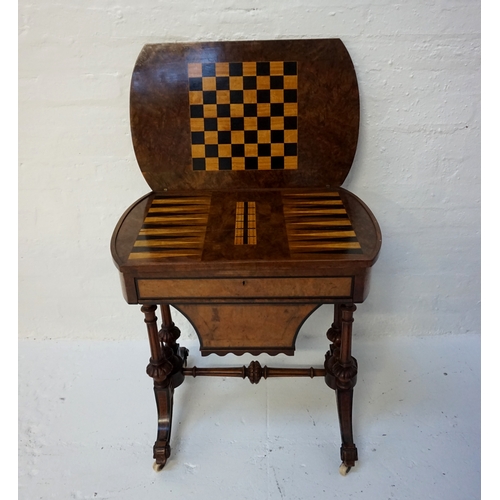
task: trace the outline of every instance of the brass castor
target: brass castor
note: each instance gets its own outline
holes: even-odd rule
[[[163,464],[157,463],[156,460],[153,464],[153,468],[155,472],[159,472],[164,468],[165,464]]]
[[[351,466],[347,466],[343,461],[339,468],[339,471],[342,476],[346,476],[351,469]]]

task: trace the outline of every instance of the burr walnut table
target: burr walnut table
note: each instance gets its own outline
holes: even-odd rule
[[[341,187],[351,167],[357,144],[359,121],[359,95],[354,67],[343,43],[337,39],[322,40],[270,41],[146,45],[139,55],[132,77],[130,105],[132,137],[138,164],[152,191],[134,203],[119,220],[111,241],[111,253],[119,272],[126,302],[142,305],[152,354],[146,371],[153,379],[158,412],[158,433],[154,448],[155,469],[161,469],[169,458],[174,389],[188,376],[240,376],[256,384],[263,378],[279,376],[321,376],[336,393],[341,435],[341,472],[346,473],[358,458],[352,430],[352,400],[358,365],[351,353],[353,312],[368,294],[370,272],[381,247],[381,232],[373,215],[361,200]],[[334,304],[334,320],[327,334],[330,345],[321,368],[263,368],[256,360],[242,368],[187,367],[187,350],[178,345],[179,330],[172,321],[170,305],[177,309],[191,321],[198,335],[202,354],[294,354],[296,336],[304,320],[322,304]],[[156,313],[160,312],[162,321],[158,328]]]

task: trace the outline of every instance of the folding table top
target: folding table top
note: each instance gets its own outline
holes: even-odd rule
[[[352,62],[344,45],[339,39],[299,40],[165,44],[146,45],[139,56],[132,77],[130,106],[133,143],[141,171],[153,191],[160,192],[169,189],[231,189],[340,186],[350,170],[356,149],[359,124],[359,98],[356,76]]]

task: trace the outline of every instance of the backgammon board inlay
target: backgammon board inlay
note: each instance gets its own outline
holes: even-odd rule
[[[202,252],[209,212],[211,196],[204,195],[170,197],[157,195],[152,202],[130,255],[129,259],[187,258],[201,259]]]
[[[304,192],[300,193],[283,195],[283,208],[291,257],[305,257],[336,254],[363,254],[362,250],[338,192]]]
[[[297,91],[298,83],[297,62],[271,61],[272,62],[188,63],[190,115],[192,166],[194,170],[268,170],[297,169],[298,113]]]
[[[183,258],[203,260],[217,248],[228,248],[232,245],[258,248],[257,231],[258,220],[264,230],[269,213],[265,208],[270,206],[271,199],[279,196],[274,217],[281,221],[286,252],[289,258],[328,258],[334,255],[364,254],[338,191],[304,191],[299,193],[271,193],[259,196],[259,201],[232,201],[228,193],[214,192],[210,195],[188,196],[156,195],[147,213],[130,255],[130,259],[160,259]],[[226,218],[222,221],[221,214],[233,214],[231,218]],[[207,226],[212,227],[207,238]],[[211,206],[214,210],[210,216]]]

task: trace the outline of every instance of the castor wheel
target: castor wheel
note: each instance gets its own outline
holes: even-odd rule
[[[155,461],[153,464],[153,468],[155,472],[159,472],[164,468],[165,464],[161,464]]]
[[[339,470],[339,471],[342,476],[346,476],[351,469],[351,466],[347,466],[344,462],[340,465]]]

